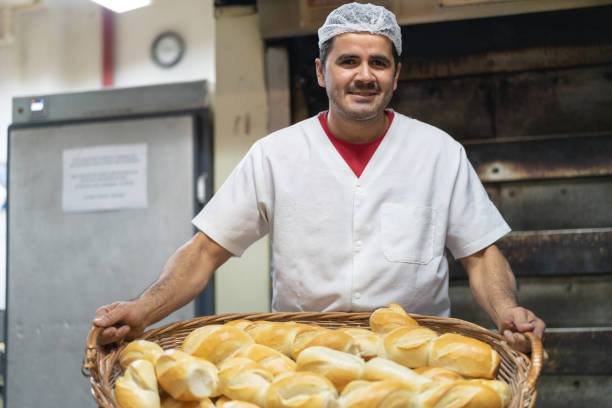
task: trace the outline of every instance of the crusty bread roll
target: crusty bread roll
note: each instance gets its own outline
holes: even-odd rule
[[[283,374],[274,379],[267,391],[265,407],[268,408],[337,408],[337,391],[331,382],[323,376],[314,373],[306,372],[296,372]]]
[[[491,346],[481,341],[462,335],[451,333],[446,333],[432,341],[431,349],[429,357],[429,364],[419,364],[450,369],[464,376],[491,379],[495,378],[500,361],[499,355]]]
[[[368,329],[352,327],[343,328],[337,330],[348,335],[352,338],[357,348],[359,355],[366,361],[377,356],[380,342],[380,335],[369,330]]]
[[[208,361],[193,356],[177,349],[172,349],[164,352],[158,359],[155,368],[157,375],[157,379],[162,388],[175,399],[183,401],[187,401],[198,400],[219,395],[219,386],[218,371],[215,365]]]
[[[321,346],[348,353],[358,355],[358,349],[353,340],[350,336],[340,331],[321,328],[317,328],[319,329],[303,331],[297,334],[294,340],[292,354],[292,358],[296,361],[301,351],[307,348],[315,346]]]
[[[260,406],[244,401],[232,400],[222,395],[216,402],[216,408],[260,408]]]
[[[276,350],[289,357],[292,357],[292,353],[294,340],[297,334],[303,331],[307,331],[319,329],[320,327],[292,322],[282,322],[256,321],[245,329],[245,330],[255,343],[267,346]]]
[[[220,366],[219,379],[221,393],[233,400],[237,400],[244,401],[256,404],[260,406],[264,406],[266,392],[269,387],[270,383],[273,379],[273,375],[269,372],[250,359],[238,357],[225,360]]]
[[[417,407],[415,404],[416,396],[415,392],[408,387],[402,382],[389,380],[372,382],[364,381],[356,381],[350,384],[345,389],[338,401],[339,408],[410,408]]]
[[[502,399],[492,388],[474,381],[461,380],[453,382],[442,383],[437,387],[432,387],[423,392],[418,395],[419,400],[418,406],[424,408],[445,408],[449,407],[458,408],[503,408],[503,403]]]
[[[244,330],[252,324],[253,324],[253,321],[245,319],[239,319],[235,320],[232,320],[223,324],[226,326],[231,326]]]
[[[512,393],[509,385],[503,381],[497,380],[474,379],[469,381],[473,383],[479,383],[486,386],[491,388],[500,396],[502,403],[502,407],[506,407],[510,404],[512,397]]]
[[[296,367],[296,363],[288,357],[278,351],[266,346],[258,344],[252,344],[236,351],[230,358],[237,357],[242,357],[251,359],[270,372],[275,377],[283,373],[295,371]]]
[[[375,358],[370,360],[366,363],[363,378],[364,380],[373,381],[385,381],[389,380],[396,381],[400,381],[406,383],[409,388],[415,392],[419,392],[431,384],[433,381],[427,377],[417,374],[411,369],[387,359],[381,358]]]
[[[450,382],[464,379],[464,377],[457,373],[451,370],[445,368],[439,367],[435,367],[426,366],[415,368],[413,371],[418,374],[439,382]]]
[[[391,303],[387,306],[389,307],[376,309],[371,315],[369,320],[369,324],[372,331],[379,334],[385,334],[399,327],[408,326],[418,326],[418,323],[411,317],[407,314],[401,306],[395,303]]]
[[[208,398],[203,399],[198,401],[182,401],[176,400],[168,396],[162,400],[160,408],[215,408],[215,404]]]
[[[379,356],[396,362],[410,368],[414,368],[429,365],[429,357],[431,341],[437,338],[437,333],[430,329],[418,326],[407,326],[405,327],[400,327],[383,335],[380,345]]]
[[[133,340],[122,351],[119,357],[120,369],[125,370],[127,366],[136,360],[145,359],[155,365],[157,358],[163,353],[163,349],[156,343],[144,340]]]
[[[324,376],[330,381],[340,393],[348,383],[355,380],[361,379],[365,370],[365,364],[362,358],[355,355],[319,346],[315,346],[304,349],[299,355],[296,362],[298,371],[304,371],[313,372]]]
[[[182,347],[184,351],[194,356],[205,359],[215,364],[217,364],[228,357],[240,348],[254,343],[252,338],[244,331],[235,327],[226,325],[209,325],[197,329],[192,332],[184,339]]]
[[[115,386],[115,397],[122,408],[156,408],[160,407],[160,401],[157,381],[153,364],[147,360],[137,360],[128,366],[124,374],[116,379]]]

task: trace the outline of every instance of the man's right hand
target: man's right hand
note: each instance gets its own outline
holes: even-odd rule
[[[96,312],[93,323],[96,326],[105,328],[98,339],[102,345],[117,342],[124,338],[129,340],[137,337],[143,333],[147,325],[145,321],[146,315],[145,309],[136,301],[125,301],[121,302],[116,302],[109,305],[100,307]]]

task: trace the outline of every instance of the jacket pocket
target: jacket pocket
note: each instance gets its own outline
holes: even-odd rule
[[[390,262],[402,262],[420,264],[427,264],[433,257],[433,250],[436,212],[434,208],[401,203],[384,203],[381,208],[381,229],[383,254]]]

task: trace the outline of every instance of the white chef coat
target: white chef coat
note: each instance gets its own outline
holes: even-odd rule
[[[207,205],[193,220],[193,225],[238,257],[250,244],[270,232],[274,262],[272,311],[368,311],[392,302],[400,303],[408,312],[448,317],[450,310],[448,291],[448,266],[445,254],[446,246],[457,259],[467,256],[489,246],[511,230],[492,203],[469,162],[462,146],[441,130],[396,112],[390,128],[358,179],[327,137],[316,116],[274,133],[257,141]]]

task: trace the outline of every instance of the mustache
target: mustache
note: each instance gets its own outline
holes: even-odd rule
[[[347,92],[370,91],[380,92],[380,90],[379,85],[374,82],[370,82],[368,83],[356,83],[353,85],[348,86],[346,89]]]

